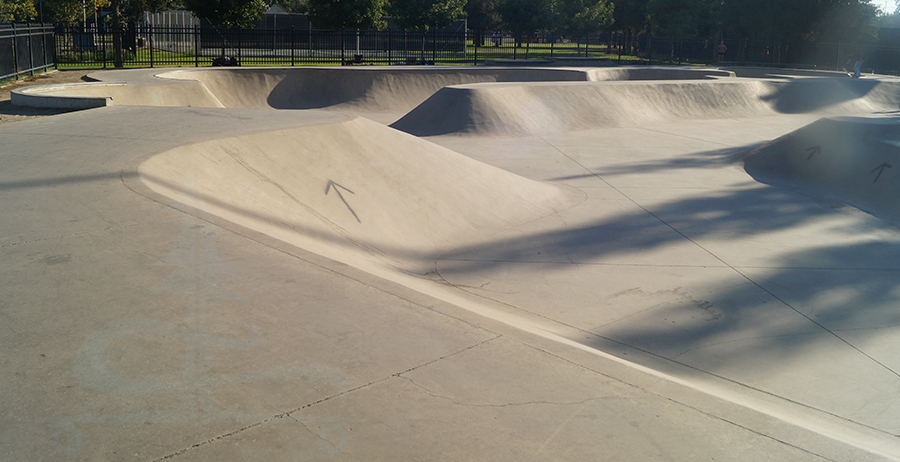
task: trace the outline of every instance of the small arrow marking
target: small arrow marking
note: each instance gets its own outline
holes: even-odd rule
[[[809,152],[809,156],[808,156],[807,160],[811,160],[812,156],[816,154],[821,152],[821,146],[812,146],[814,147],[807,148],[806,151]]]
[[[876,171],[878,172],[874,180],[873,179],[873,183],[877,182],[883,172],[885,168],[891,168],[893,167],[889,164],[885,162],[871,171],[870,173],[875,173]]]
[[[361,223],[360,219],[352,208],[347,202],[338,188],[345,190],[351,194],[355,194],[354,192],[345,187],[334,182],[329,180],[326,187],[325,195],[328,195],[332,189],[336,192],[340,199],[345,205],[357,221]]]

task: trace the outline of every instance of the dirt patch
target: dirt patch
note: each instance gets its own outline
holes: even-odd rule
[[[10,103],[10,94],[13,89],[31,86],[81,82],[88,81],[87,75],[97,70],[55,70],[49,72],[23,78],[16,81],[7,82],[0,87],[0,124],[9,123],[39,117],[54,115],[72,111],[67,109],[37,108],[15,106]]]

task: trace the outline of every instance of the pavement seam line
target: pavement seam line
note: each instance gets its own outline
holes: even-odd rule
[[[263,420],[206,440],[192,445],[170,454],[153,460],[152,462],[159,462],[172,459],[196,448],[231,437],[250,429],[258,427],[278,419],[288,418],[299,423],[309,431],[306,426],[291,415],[300,411],[339,397],[358,391],[400,376],[404,374],[427,366],[462,353],[502,337],[502,335],[498,334],[490,339],[483,340],[462,349],[426,362],[403,371],[394,373],[380,379],[375,380],[320,399],[306,404],[293,410],[280,413]]]
[[[448,401],[454,405],[469,407],[500,408],[536,405],[561,406],[572,406],[596,401],[619,400],[625,400],[630,398],[615,396],[606,396],[590,397],[579,401],[563,402],[544,401],[540,400],[517,402],[509,402],[501,404],[484,404],[466,403],[445,395],[438,394],[423,385],[408,377],[398,377],[407,381],[431,397]]]

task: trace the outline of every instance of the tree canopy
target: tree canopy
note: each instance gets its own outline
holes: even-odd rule
[[[505,28],[518,33],[525,33],[551,30],[554,25],[552,20],[553,12],[551,1],[546,0],[503,0],[498,8]]]
[[[361,29],[374,28],[380,28],[384,26],[383,18],[386,6],[386,0],[307,0],[304,10],[308,15],[310,21],[315,27]]]
[[[184,6],[191,11],[198,17],[210,21],[213,25],[228,27],[252,27],[269,7],[265,0],[184,0]]]
[[[0,21],[25,21],[32,20],[38,16],[32,0],[0,0]]]
[[[608,29],[613,23],[613,15],[614,5],[604,0],[557,0],[554,4],[554,13],[556,24],[555,29],[565,34],[580,35],[595,33]]]
[[[616,29],[631,32],[649,31],[657,35],[706,37],[722,34],[723,38],[736,37],[762,37],[784,40],[801,40],[808,39],[828,41],[864,42],[875,39],[879,9],[869,0],[616,0],[614,15]]]
[[[499,28],[501,23],[500,13],[497,9],[497,3],[493,0],[468,0],[464,8],[469,28],[478,31],[485,31]]]
[[[397,27],[407,30],[419,30],[434,27],[440,28],[446,26],[462,17],[466,0],[391,0],[388,11]]]

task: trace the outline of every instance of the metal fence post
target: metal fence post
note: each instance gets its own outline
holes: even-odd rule
[[[618,56],[617,59],[617,65],[621,65],[622,49],[624,46],[624,36],[620,34],[616,34],[616,43]]]
[[[294,25],[291,25],[290,32],[290,36],[291,58],[291,66],[295,66],[295,29]]]
[[[41,22],[41,43],[42,61],[42,65],[46,71],[48,66],[48,62],[46,50],[46,25]]]
[[[481,37],[476,31],[476,33],[472,38],[473,43],[474,53],[473,65],[477,65],[478,57],[478,43],[481,38]]]
[[[17,47],[16,48],[17,38],[17,32],[15,23],[11,23],[12,29],[13,34],[11,43],[13,62],[13,72],[14,70],[16,81],[19,77],[19,69]]]
[[[199,67],[199,60],[201,48],[200,47],[200,34],[199,25],[194,25],[193,29],[194,29],[195,56],[195,67]]]
[[[153,68],[154,66],[154,59],[153,54],[154,42],[153,38],[154,36],[153,25],[148,23],[148,35],[149,49],[150,67]]]
[[[31,76],[35,75],[34,71],[33,48],[32,35],[31,26],[30,22],[26,24],[26,31],[27,29],[26,42],[28,51],[29,59],[29,68]]]

